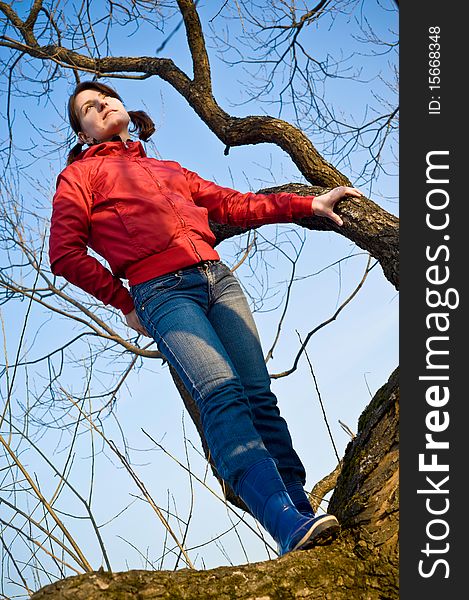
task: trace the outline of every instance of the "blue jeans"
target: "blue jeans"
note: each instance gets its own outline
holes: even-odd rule
[[[280,415],[276,398],[270,388],[270,378],[267,371],[256,327],[249,307],[238,281],[227,266],[219,261],[208,261],[204,264],[161,276],[132,287],[131,291],[139,319],[157,343],[159,350],[176,371],[199,408],[202,426],[211,455],[220,476],[236,490],[236,484],[246,470],[254,463],[269,457],[274,459],[284,482],[299,481],[305,484],[305,470],[294,448],[286,422]]]

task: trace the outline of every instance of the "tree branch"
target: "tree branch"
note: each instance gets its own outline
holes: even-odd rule
[[[0,45],[21,51],[33,57],[50,60],[65,68],[77,69],[95,74],[99,77],[104,75],[126,78],[131,73],[142,73],[144,77],[158,76],[167,82],[179,92],[203,121],[226,146],[230,147],[263,143],[275,143],[287,153],[308,181],[316,185],[333,187],[339,185],[350,185],[349,179],[323,158],[305,134],[300,130],[286,121],[268,116],[249,116],[241,118],[231,116],[219,106],[212,94],[209,64],[200,23],[194,4],[189,0],[178,0],[184,20],[194,68],[194,82],[170,59],[150,57],[112,57],[92,58],[58,45],[50,45],[40,46],[32,33],[26,30],[24,24],[9,6],[0,2],[0,8],[8,18],[21,32],[27,44],[4,36],[0,38]]]
[[[209,58],[206,50],[204,36],[201,23],[193,0],[178,0],[178,5],[183,18],[188,42],[193,64],[193,72],[194,82],[198,88],[210,94],[212,90]]]

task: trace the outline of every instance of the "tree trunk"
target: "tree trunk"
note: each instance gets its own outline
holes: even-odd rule
[[[341,535],[332,545],[291,553],[277,560],[233,567],[221,567],[206,571],[185,570],[175,571],[130,571],[121,573],[95,572],[68,578],[47,586],[32,595],[31,600],[112,600],[132,598],[184,600],[197,599],[291,600],[300,598],[307,600],[393,600],[398,598],[398,434],[399,398],[398,375],[397,369],[378,392],[360,417],[357,436],[349,443],[344,456],[343,467],[329,506],[329,511],[337,516],[342,525]]]

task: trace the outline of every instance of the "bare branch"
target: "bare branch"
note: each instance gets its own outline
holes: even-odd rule
[[[337,309],[331,317],[324,321],[309,332],[302,343],[291,368],[282,372],[269,375],[272,379],[276,379],[288,376],[297,369],[299,360],[312,336],[318,331],[336,319],[342,310],[349,304],[359,291],[363,285],[370,271],[374,267],[369,267],[371,257],[369,257],[363,277],[355,289],[349,296]]]
[[[91,571],[93,570],[71,534],[58,517],[55,511],[40,491],[38,487],[11,448],[2,435],[0,435],[0,442],[14,463],[19,469],[33,490],[35,495],[53,519],[66,538],[73,548],[79,560],[79,565],[86,571]]]
[[[194,84],[199,90],[211,95],[211,77],[209,60],[205,45],[205,41],[201,23],[196,9],[195,4],[192,0],[178,0],[178,4],[184,21],[188,42],[193,63]]]
[[[342,463],[339,463],[336,467],[330,474],[326,476],[317,483],[315,485],[309,493],[309,498],[314,511],[317,511],[325,495],[335,488],[336,483],[341,471],[342,467]]]

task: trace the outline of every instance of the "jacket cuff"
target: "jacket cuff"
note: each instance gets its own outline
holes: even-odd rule
[[[295,220],[313,216],[312,202],[315,196],[300,196],[294,195],[291,200],[292,219]]]
[[[112,305],[123,312],[124,316],[130,313],[135,308],[133,300],[130,294],[126,288],[122,287],[113,299]]]

